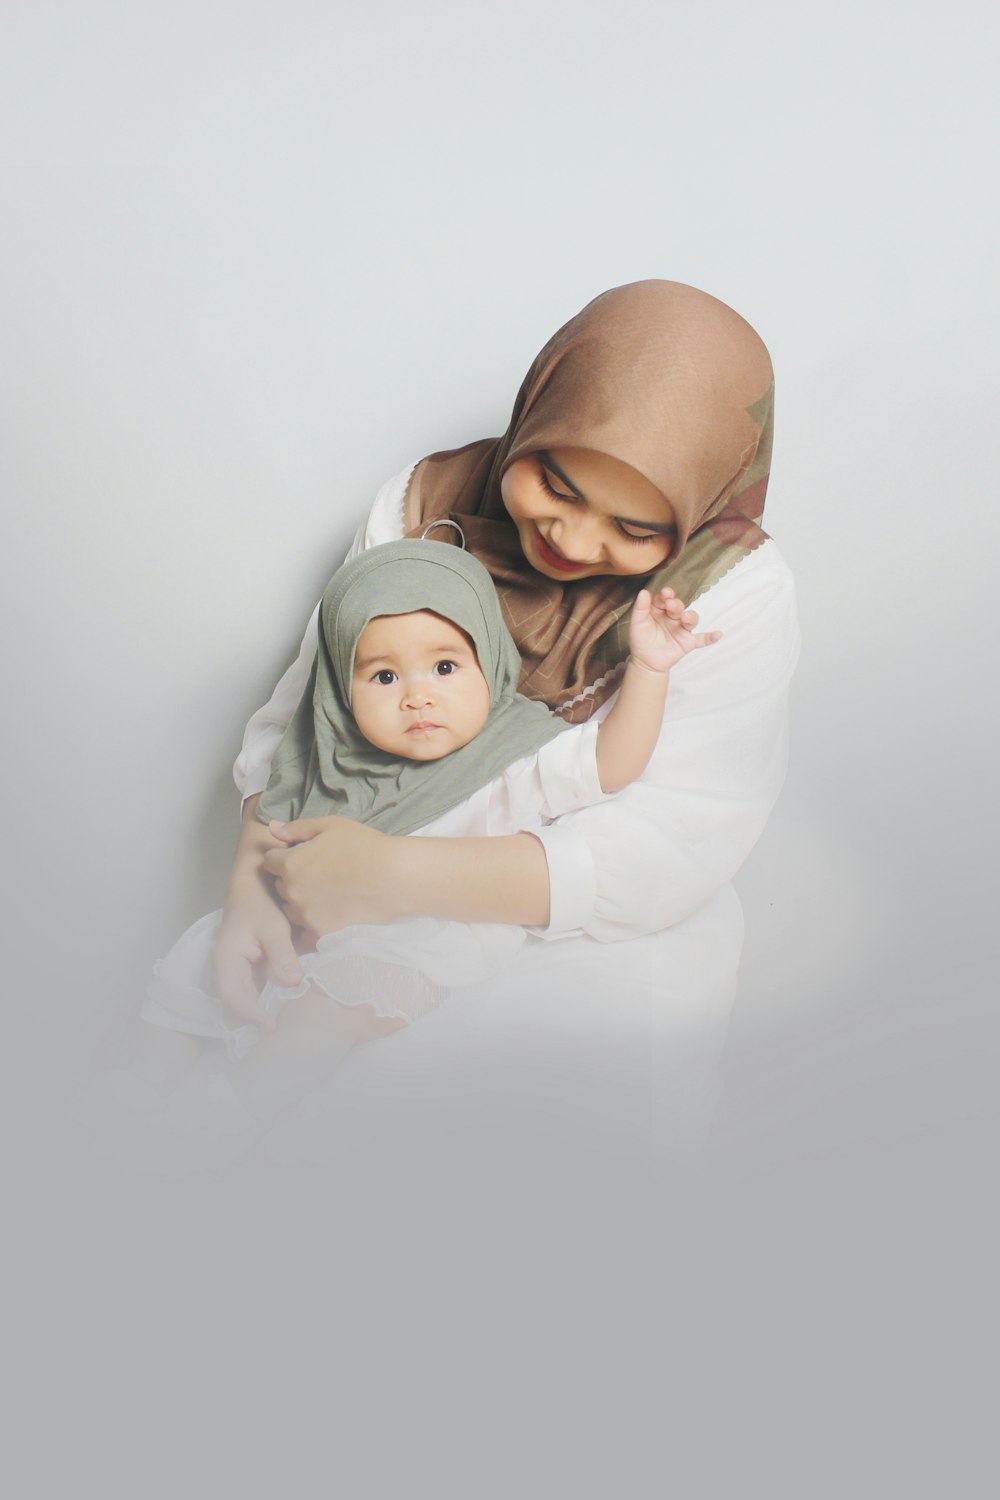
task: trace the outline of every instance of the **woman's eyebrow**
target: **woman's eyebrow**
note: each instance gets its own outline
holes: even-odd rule
[[[586,497],[558,464],[554,462],[548,451],[539,450],[538,457],[543,467],[556,475],[572,492],[578,498],[585,501]],[[625,517],[616,517],[619,522],[644,530],[664,535],[675,535],[677,531],[676,523],[657,523],[644,520],[635,520]]]

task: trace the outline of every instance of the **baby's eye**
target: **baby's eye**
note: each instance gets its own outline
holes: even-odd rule
[[[396,680],[396,674],[388,669],[383,669],[375,674],[374,680],[380,684],[385,686],[392,685]]]
[[[442,660],[436,664],[434,670],[437,675],[445,676],[454,673],[457,669],[457,665],[454,661],[448,660]]]

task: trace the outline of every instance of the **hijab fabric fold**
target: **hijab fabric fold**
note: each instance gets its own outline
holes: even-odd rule
[[[339,569],[325,591],[321,606],[317,654],[307,687],[276,751],[269,782],[256,813],[263,822],[337,814],[393,834],[410,833],[459,804],[520,758],[540,748],[566,727],[565,722],[516,692],[521,659],[503,620],[496,591],[487,570],[470,553],[434,540],[406,540],[369,549]],[[484,727],[473,741],[439,760],[417,761],[398,758],[371,745],[358,728],[351,710],[351,689],[357,643],[366,625],[375,617],[406,614],[427,609],[453,622],[472,639],[490,694],[490,710]]]
[[[520,690],[571,723],[582,722],[615,690],[627,652],[628,617],[638,589],[670,586],[689,605],[767,537],[760,525],[769,472],[773,429],[773,374],[767,350],[755,331],[729,306],[690,286],[655,279],[618,287],[599,296],[559,330],[536,357],[521,386],[505,434],[430,455],[418,465],[413,479],[415,534],[438,518],[460,522],[469,550],[485,564],[497,587],[504,616],[522,658]],[[679,531],[669,559],[652,574],[556,581],[532,570],[501,499],[501,476],[520,457],[561,448],[589,448],[628,464],[656,487],[671,506]]]

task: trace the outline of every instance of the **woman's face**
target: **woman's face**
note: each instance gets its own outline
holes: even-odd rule
[[[668,501],[639,473],[620,461],[592,450],[564,448],[516,459],[502,476],[501,493],[506,508],[518,531],[522,549],[529,564],[544,576],[564,581],[593,576],[646,574],[662,565],[670,555],[676,536],[675,517]]]
[[[402,615],[374,617],[363,630],[356,646],[350,703],[357,726],[372,745],[395,756],[418,761],[437,760],[470,742],[483,728],[490,710],[490,692],[471,640],[457,625],[433,612],[424,610]]]

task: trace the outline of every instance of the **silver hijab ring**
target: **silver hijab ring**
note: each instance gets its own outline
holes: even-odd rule
[[[464,534],[459,524],[449,518],[442,518],[430,521],[421,534],[421,540],[426,539],[429,533],[436,527],[446,526],[451,527],[458,532],[460,543],[462,550],[466,550],[466,543]]]

